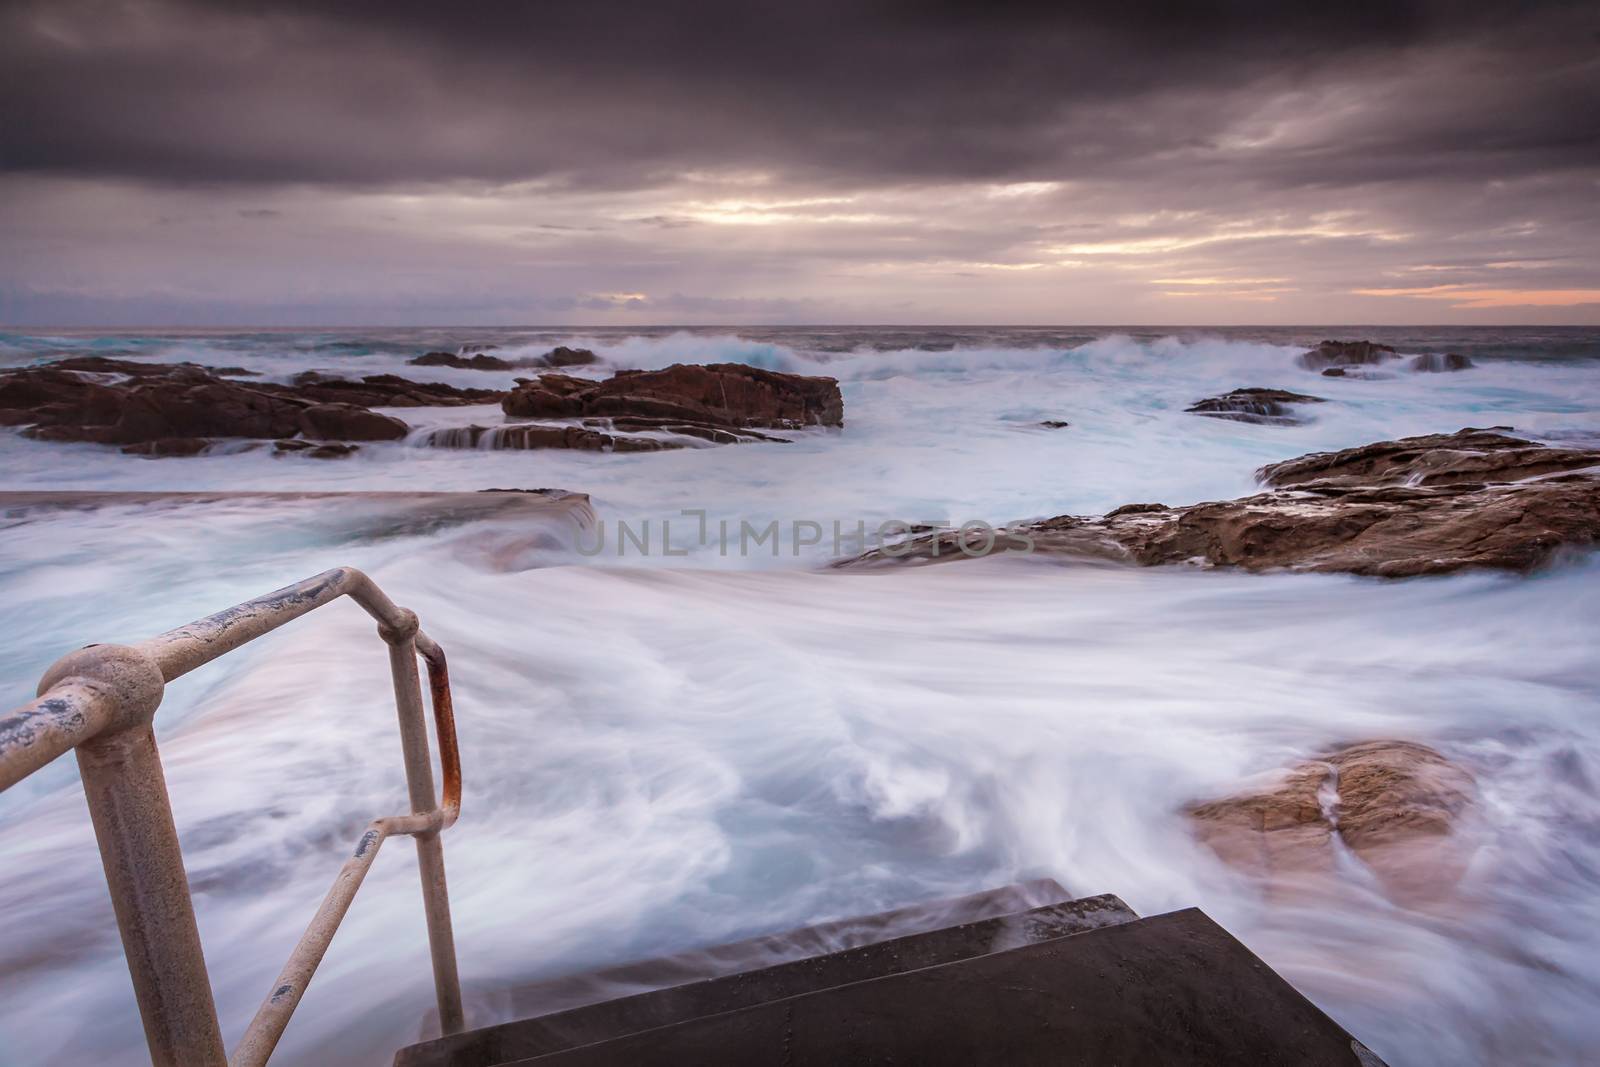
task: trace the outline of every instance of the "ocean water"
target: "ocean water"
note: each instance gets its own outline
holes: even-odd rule
[[[399,522],[381,509],[275,500],[109,506],[7,516],[0,551],[0,680],[19,705],[52,659],[88,641],[135,640],[340,563],[364,568],[450,650],[467,785],[462,820],[445,837],[460,965],[475,1023],[493,1020],[498,988],[1036,876],[1052,876],[1077,894],[1116,892],[1142,914],[1200,905],[1377,1052],[1397,1064],[1581,1063],[1600,1055],[1600,560],[1580,556],[1533,577],[1474,574],[1391,583],[1345,577],[1104,568],[1009,558],[873,575],[827,570],[834,523],[1009,521],[1154,501],[1175,505],[1247,494],[1262,463],[1407,434],[1504,424],[1538,440],[1600,442],[1600,331],[1550,328],[1172,330],[856,327],[789,330],[445,330],[0,334],[0,367],[87,353],[247,367],[282,381],[305,369],[505,386],[516,374],[405,366],[419,352],[479,343],[536,356],[558,342],[595,348],[611,369],[729,361],[840,379],[846,428],[792,433],[793,443],[616,455],[419,448],[428,429],[499,420],[497,408],[396,409],[419,433],[333,463],[249,451],[157,460],[0,434],[0,488],[14,490],[457,490],[557,487],[588,493],[608,539],[561,521]],[[173,684],[156,723],[225,1034],[236,1041],[365,821],[405,806],[384,651],[357,608],[337,604]],[[1357,867],[1290,899],[1219,861],[1190,838],[1181,807],[1339,743],[1383,736],[1427,742],[1473,771],[1481,796],[1459,831],[1476,852],[1457,891],[1428,905],[1393,902]],[[68,759],[0,797],[0,1064],[143,1063],[142,1038],[76,774]],[[412,849],[399,840],[383,850],[273,1062],[379,1064],[421,1033],[432,996]],[[1339,381],[1298,368],[1294,356],[1323,336],[1370,337],[1411,353],[1463,351],[1478,363],[1463,373]],[[1327,397],[1303,427],[1256,427],[1184,414],[1193,401],[1241,386],[1277,386]],[[706,527],[779,524],[780,539],[753,545],[696,536]],[[649,535],[617,548],[617,524]]]

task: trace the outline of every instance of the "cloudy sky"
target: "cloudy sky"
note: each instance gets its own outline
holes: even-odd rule
[[[1321,3],[1301,13],[1279,2],[1208,4],[826,0],[441,4],[433,0],[187,3],[180,0],[0,0],[0,323],[31,324],[1091,323],[1096,324],[1600,322],[1600,5]]]

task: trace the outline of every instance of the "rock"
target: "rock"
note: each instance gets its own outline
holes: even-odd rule
[[[1600,454],[1588,449],[1552,448],[1509,435],[1509,426],[1484,429],[1467,428],[1452,434],[1434,434],[1375,443],[1329,453],[1315,453],[1260,468],[1256,478],[1269,486],[1280,487],[1317,485],[1328,486],[1437,485],[1514,481],[1539,475],[1580,469],[1600,464]]]
[[[1220,396],[1202,400],[1186,409],[1187,412],[1223,419],[1267,425],[1294,425],[1307,421],[1295,412],[1293,405],[1325,402],[1324,398],[1277,389],[1261,388],[1241,388]]]
[[[308,438],[321,441],[355,440],[364,441],[400,440],[408,433],[408,426],[401,420],[350,404],[338,403],[315,404],[304,409],[300,417],[301,432]]]
[[[1476,796],[1473,777],[1428,746],[1406,741],[1382,740],[1349,745],[1294,767],[1262,787],[1188,809],[1199,839],[1227,863],[1278,880],[1296,875],[1332,873],[1336,868],[1332,848],[1334,836],[1374,872],[1390,894],[1410,901],[1437,896],[1457,884],[1471,858],[1471,845],[1456,836],[1457,823]]]
[[[1038,425],[1043,428],[1050,429],[1064,429],[1070,426],[1069,422],[1062,420],[1046,420],[1040,422]]]
[[[1368,341],[1344,341],[1324,340],[1315,348],[1299,356],[1299,364],[1309,370],[1320,370],[1324,368],[1380,364],[1400,357],[1394,348]]]
[[[446,366],[465,369],[484,370],[510,370],[520,365],[511,361],[483,354],[468,356],[436,351],[427,353],[408,361],[411,365],[426,366]]]
[[[1278,488],[1247,498],[1175,508],[1139,504],[1099,517],[1063,516],[1006,528],[996,536],[992,552],[1012,551],[1148,565],[1181,563],[1259,571],[1285,569],[1399,578],[1485,568],[1524,572],[1540,567],[1562,552],[1600,543],[1600,451],[1546,448],[1492,431],[1468,429],[1452,435],[1433,435],[1301,458],[1263,468],[1260,476]],[[841,567],[969,558],[948,531],[834,563]]]
[[[836,379],[793,375],[757,369],[738,364],[690,365],[680,364],[658,371],[621,371],[598,383],[561,375],[545,375],[534,381],[521,381],[501,405],[507,414],[517,417],[566,417],[581,416],[661,418],[706,427],[736,429],[749,427],[791,429],[820,425],[843,426],[843,403]]]
[[[1275,878],[1304,873],[1327,874],[1334,868],[1330,844],[1334,830],[1325,810],[1324,790],[1332,782],[1332,771],[1324,764],[1303,764],[1250,791],[1189,808],[1198,839],[1227,863],[1248,872]]]
[[[564,418],[581,416],[584,406],[575,394],[564,394],[540,385],[518,387],[510,392],[502,402],[502,410],[509,416],[521,418]]]
[[[124,375],[130,377],[164,377],[170,375],[175,368],[185,368],[218,377],[251,377],[260,376],[258,372],[235,366],[216,367],[186,362],[175,364],[152,363],[99,356],[76,356],[54,361],[47,366],[61,370],[70,370],[91,373]]]
[[[1331,367],[1322,370],[1321,374],[1325,377],[1346,377],[1348,373],[1346,369],[1342,367]]]
[[[488,448],[494,450],[572,449],[587,451],[622,452],[660,451],[688,447],[690,443],[606,433],[596,428],[571,425],[546,425],[529,423],[494,427],[479,426],[453,427],[424,435],[420,443],[427,447],[460,448]]]
[[[1453,353],[1419,355],[1410,361],[1407,369],[1413,372],[1432,373],[1462,371],[1476,366],[1468,356]]]
[[[564,367],[595,364],[600,358],[591,350],[558,346],[542,357],[542,365],[550,367]]]
[[[127,446],[129,453],[156,456],[194,455],[221,438],[273,440],[305,436],[319,439],[394,440],[404,436],[408,428],[400,421],[349,401],[361,396],[398,404],[404,396],[418,403],[432,389],[447,390],[442,402],[463,402],[450,387],[422,385],[383,375],[356,383],[301,377],[299,385],[228,381],[192,364],[138,364],[88,357],[57,364],[0,372],[0,423],[25,426],[24,435],[42,441],[75,441]]]
[[[312,459],[334,459],[347,458],[360,449],[358,445],[335,442],[318,443],[299,439],[284,439],[274,442],[274,455],[300,454]]]
[[[428,366],[446,366],[464,369],[496,371],[524,368],[552,368],[595,364],[600,358],[593,352],[586,349],[559,346],[540,357],[517,360],[511,360],[481,354],[485,348],[496,348],[492,346],[465,346],[460,354],[438,351],[429,352],[408,361],[411,365]]]
[[[308,371],[296,376],[290,387],[261,383],[254,388],[295,396],[314,402],[340,402],[369,406],[409,407],[430,406],[455,406],[475,404],[499,403],[507,394],[502,390],[454,387],[443,383],[417,382],[394,375],[372,375],[355,380],[326,375],[316,371]]]

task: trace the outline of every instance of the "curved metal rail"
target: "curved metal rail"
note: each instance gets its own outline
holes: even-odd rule
[[[389,836],[408,835],[416,840],[441,1027],[447,1035],[464,1027],[440,836],[460,814],[461,778],[446,658],[441,648],[419,628],[416,614],[393,603],[364,573],[339,567],[134,645],[90,645],[59,660],[41,678],[37,699],[0,719],[0,791],[75,748],[153,1064],[187,1067],[254,1067],[267,1062],[382,844]],[[272,630],[345,595],[371,614],[388,649],[412,812],[375,819],[362,835],[230,1059],[225,1053],[152,726],[166,684]],[[443,781],[443,800],[436,799],[417,660],[419,654],[427,666]]]

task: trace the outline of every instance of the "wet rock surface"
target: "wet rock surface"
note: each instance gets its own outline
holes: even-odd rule
[[[677,365],[658,371],[622,371],[600,382],[552,373],[521,382],[501,404],[506,414],[513,417],[596,417],[661,419],[694,426],[728,430],[752,428],[797,429],[812,426],[843,426],[843,403],[836,379],[802,376],[762,370],[739,364]]]
[[[1295,766],[1261,787],[1188,808],[1198,838],[1229,865],[1274,879],[1335,871],[1335,839],[1371,870],[1390,893],[1407,898],[1436,896],[1456,885],[1470,860],[1471,846],[1456,835],[1457,825],[1476,797],[1474,777],[1430,747],[1409,741],[1381,740],[1348,745]]]
[[[1416,356],[1408,364],[1408,369],[1414,372],[1427,373],[1456,372],[1473,368],[1475,364],[1469,357],[1455,353],[1436,353]]]
[[[375,407],[453,406],[498,403],[506,394],[504,390],[461,388],[442,383],[417,382],[394,375],[375,375],[354,379],[341,378],[310,370],[296,376],[288,387],[264,383],[257,387],[267,391],[284,392],[306,399],[323,402],[340,402]]]
[[[1317,347],[1306,352],[1299,357],[1301,367],[1312,370],[1323,370],[1327,368],[1342,368],[1377,365],[1401,358],[1398,352],[1392,347],[1364,340],[1354,341],[1323,340]]]
[[[405,382],[368,384],[354,390],[320,377],[297,386],[228,380],[193,364],[139,364],[88,357],[45,366],[19,369],[0,375],[0,424],[26,426],[25,435],[39,440],[123,445],[129,451],[156,456],[196,455],[217,439],[229,438],[381,441],[401,439],[408,431],[405,422],[370,410],[353,399],[382,399],[387,404],[403,393],[419,396],[434,387]]]
[[[1286,569],[1398,578],[1488,568],[1525,572],[1545,564],[1563,550],[1592,547],[1600,537],[1600,451],[1548,448],[1492,430],[1466,429],[1455,434],[1426,436],[1307,456],[1263,468],[1257,475],[1274,489],[1248,498],[1176,508],[1155,504],[1130,505],[1099,517],[1063,516],[999,530],[989,550],[964,552],[959,533],[949,531],[919,537],[834,564],[846,567],[954,560],[1007,551],[1148,565],[1185,563],[1259,571]]]
[[[1373,380],[1395,377],[1381,368],[1386,364],[1404,360],[1404,369],[1414,373],[1437,373],[1461,371],[1473,368],[1475,364],[1469,357],[1456,353],[1427,353],[1407,358],[1392,347],[1365,340],[1353,341],[1326,340],[1300,356],[1298,362],[1305,369],[1320,371],[1324,377],[1351,378]]]
[[[1295,408],[1300,405],[1326,402],[1324,398],[1279,389],[1263,388],[1240,388],[1220,396],[1204,399],[1185,409],[1189,413],[1228,420],[1267,425],[1294,425],[1307,421]]]
[[[418,443],[439,447],[556,448],[609,451],[652,451],[717,444],[785,441],[756,429],[842,424],[842,402],[836,381],[763,371],[739,365],[681,365],[654,372],[626,371],[600,381],[553,373],[519,381],[514,391],[464,388],[379,374],[351,380],[315,370],[300,373],[289,384],[233,381],[194,364],[156,364],[88,357],[0,373],[0,425],[23,426],[25,435],[39,440],[117,445],[130,454],[172,457],[202,455],[221,441],[240,438],[279,442],[278,453],[298,452],[317,458],[341,458],[349,450],[291,448],[286,441],[361,442],[402,440],[411,430],[404,421],[371,408],[456,406],[497,402],[511,419],[561,419],[567,424],[450,427],[428,433]],[[593,361],[593,352],[561,347],[539,359],[544,365],[576,365]]]
[[[411,365],[426,366],[447,366],[456,368],[493,371],[529,368],[554,368],[587,365],[599,362],[599,357],[591,350],[558,345],[544,356],[515,360],[488,355],[482,351],[454,353],[439,351],[429,352],[408,361]]]
[[[705,441],[713,444],[766,443],[788,443],[788,439],[744,429],[726,429],[665,419],[635,418],[590,418],[576,424],[515,423],[499,426],[474,425],[444,428],[424,434],[415,442],[425,447],[518,450],[556,448],[616,452],[649,452],[694,447]]]
[[[1511,427],[1467,428],[1452,434],[1432,434],[1375,443],[1332,452],[1314,453],[1261,468],[1256,475],[1264,484],[1276,487],[1308,486],[1343,487],[1406,485],[1424,486],[1514,481],[1540,475],[1582,469],[1600,462],[1596,450],[1548,447],[1513,435]]]

